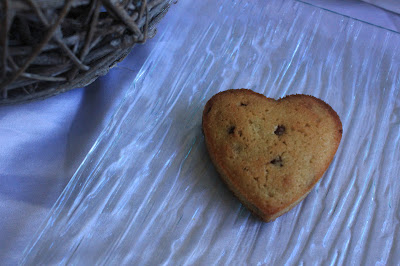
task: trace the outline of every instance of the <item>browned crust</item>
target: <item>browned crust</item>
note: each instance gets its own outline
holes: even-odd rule
[[[223,168],[220,159],[216,154],[215,149],[209,141],[210,137],[207,115],[217,98],[222,97],[226,94],[231,93],[239,95],[240,94],[255,95],[269,101],[277,101],[274,99],[268,98],[263,95],[247,89],[233,89],[229,90],[223,91],[215,95],[208,101],[204,107],[202,125],[206,146],[209,152],[210,157],[221,177],[228,187],[241,202],[254,214],[259,217],[265,222],[273,221],[278,217],[289,211],[291,209],[306,197],[315,185],[322,177],[329,166],[339,146],[342,135],[342,124],[338,115],[327,103],[313,96],[301,94],[290,95],[277,100],[278,102],[297,97],[300,97],[308,100],[318,105],[328,111],[328,112],[334,120],[337,128],[335,141],[336,143],[336,147],[330,155],[328,162],[316,176],[313,183],[309,187],[309,188],[304,194],[299,197],[294,199],[287,207],[265,208],[259,208],[256,201],[251,195],[247,194],[245,190],[231,179],[229,177],[229,172],[227,169]]]

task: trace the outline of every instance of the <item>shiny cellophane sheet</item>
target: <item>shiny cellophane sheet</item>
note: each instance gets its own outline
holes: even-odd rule
[[[161,32],[157,43],[138,75],[116,82],[114,86],[129,86],[109,122],[56,203],[45,222],[26,249],[22,263],[30,264],[173,265],[284,265],[397,265],[400,260],[400,94],[400,34],[327,11],[296,1],[180,1],[170,10],[168,23]],[[233,88],[248,88],[272,98],[298,93],[308,94],[321,98],[335,109],[343,122],[343,138],[335,157],[325,174],[306,199],[289,212],[271,223],[263,223],[242,206],[221,181],[207,153],[201,129],[202,110],[208,99],[218,92]]]

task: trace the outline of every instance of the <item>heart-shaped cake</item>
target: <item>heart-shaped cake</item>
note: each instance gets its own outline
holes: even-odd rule
[[[290,95],[278,100],[272,99],[247,89],[226,90],[213,96],[205,105],[202,124],[206,145],[212,161],[223,180],[244,205],[263,220],[267,222],[275,219],[288,211],[305,198],[310,191],[321,178],[331,162],[338,148],[342,134],[342,126],[339,116],[330,106],[321,100],[307,95]]]

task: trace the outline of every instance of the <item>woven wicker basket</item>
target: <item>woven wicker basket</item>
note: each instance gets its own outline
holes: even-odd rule
[[[26,102],[38,99],[42,99],[74,88],[86,86],[99,77],[107,73],[111,67],[124,58],[136,43],[142,43],[156,34],[155,24],[165,15],[172,0],[0,0],[0,105]]]

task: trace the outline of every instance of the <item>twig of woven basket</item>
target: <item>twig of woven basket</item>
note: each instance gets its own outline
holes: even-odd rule
[[[142,43],[156,34],[155,26],[168,10],[171,0],[0,0],[0,104],[8,104],[24,102],[45,98],[74,88],[86,86],[102,75],[106,74],[110,68],[125,57],[136,43]]]

